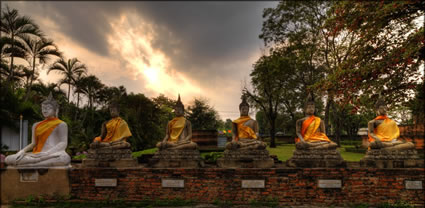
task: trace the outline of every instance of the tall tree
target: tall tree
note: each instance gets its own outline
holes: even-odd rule
[[[352,103],[358,107],[367,105],[370,107],[373,102],[373,94],[385,94],[388,103],[398,105],[407,102],[410,98],[417,83],[421,82],[420,65],[424,63],[424,30],[423,19],[425,2],[418,0],[410,1],[339,1],[334,4],[330,11],[326,26],[329,30],[329,36],[336,39],[340,34],[351,33],[358,37],[353,42],[351,48],[351,55],[344,59],[334,73],[329,75],[324,81],[318,84],[322,89],[332,91],[339,103]]]
[[[351,55],[353,41],[358,37],[351,32],[342,33],[338,36],[332,36],[329,28],[325,25],[328,15],[332,14],[330,7],[335,2],[321,1],[281,1],[276,8],[269,8],[264,11],[263,17],[267,17],[263,24],[262,33],[260,36],[264,41],[266,45],[278,48],[285,48],[289,49],[294,53],[293,60],[296,60],[295,64],[302,67],[297,67],[297,71],[305,71],[305,76],[304,81],[302,77],[298,80],[310,91],[323,96],[327,99],[325,110],[325,115],[324,122],[329,133],[330,110],[334,102],[333,90],[324,90],[320,92],[321,85],[317,84],[320,80],[336,72],[341,67],[341,63]],[[294,104],[285,99],[285,105],[289,108],[294,108]],[[342,108],[333,107],[334,111]],[[340,125],[340,123],[333,123],[333,125]],[[290,113],[292,119],[295,115]],[[332,121],[339,121],[337,118]],[[306,78],[310,78],[305,83]],[[333,128],[338,130],[341,128]],[[338,143],[339,138],[336,138]]]
[[[68,98],[67,100],[69,104],[69,102],[71,87],[72,84],[75,83],[75,77],[80,73],[86,73],[87,71],[87,67],[83,64],[76,58],[74,58],[66,60],[63,58],[61,58],[57,60],[48,68],[47,74],[52,71],[56,71],[63,75],[64,77],[63,81],[68,84]]]
[[[12,53],[10,57],[11,58],[10,65],[9,70],[10,68],[10,74],[8,80],[10,81],[14,75],[13,74],[14,57],[15,43],[20,40],[26,36],[40,36],[41,33],[38,27],[29,17],[25,16],[20,16],[15,8],[11,10],[8,6],[6,9],[2,13],[1,24],[0,29],[1,33],[3,33],[11,39],[11,49]],[[13,87],[13,81],[12,84]]]
[[[254,90],[250,91],[247,86],[244,87],[243,92],[244,96],[247,96],[249,101],[256,104],[265,114],[270,125],[270,147],[274,148],[276,145],[275,140],[276,120],[279,110],[284,99],[283,94],[283,89],[281,84],[285,78],[282,73],[285,68],[284,64],[280,61],[280,57],[275,53],[269,56],[263,56],[254,64],[254,68],[250,75],[251,79],[251,84]]]
[[[97,77],[93,75],[88,75],[90,76],[83,77],[81,80],[81,92],[87,96],[88,100],[88,107],[93,110],[93,106],[96,101],[97,103],[97,98],[99,97],[99,93],[101,90],[101,89],[105,87],[105,85],[101,83],[101,82]]]
[[[216,130],[219,126],[219,121],[220,119],[218,113],[214,108],[209,105],[205,99],[195,98],[192,105],[188,106],[188,108],[187,115],[188,113],[187,119],[191,121],[192,125],[192,129],[197,130]]]
[[[57,47],[52,40],[47,39],[43,37],[39,38],[32,38],[25,35],[22,39],[23,44],[26,54],[26,59],[32,69],[32,73],[29,74],[34,75],[36,74],[37,59],[39,64],[44,64],[49,61],[51,57],[60,57],[63,55],[59,51]],[[25,102],[28,99],[30,92],[31,87],[35,77],[33,76],[30,76],[29,82],[27,86],[27,90],[25,98]]]
[[[74,82],[75,89],[74,93],[78,94],[77,95],[77,101],[76,105],[77,109],[79,108],[80,96],[80,95],[82,92],[83,94],[82,89],[84,86],[82,81],[84,77],[84,73],[82,72],[80,72],[76,74]]]

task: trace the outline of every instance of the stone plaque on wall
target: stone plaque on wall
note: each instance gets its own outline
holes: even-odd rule
[[[182,179],[162,179],[162,187],[175,188],[184,188],[184,180]]]
[[[117,179],[115,178],[113,179],[95,179],[95,186],[98,187],[116,187],[117,185]]]
[[[265,188],[265,180],[242,180],[242,188]]]
[[[341,180],[335,180],[323,179],[319,179],[318,182],[318,187],[321,188],[340,188],[342,187],[342,183]]]
[[[22,171],[20,174],[20,182],[37,182],[38,180],[39,175],[37,170],[25,170],[27,171]]]
[[[405,183],[405,188],[408,189],[423,189],[422,182],[423,181],[410,181],[406,180]]]

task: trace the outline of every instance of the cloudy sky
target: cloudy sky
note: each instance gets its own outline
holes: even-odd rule
[[[161,93],[175,99],[180,92],[183,102],[187,105],[196,97],[206,98],[219,113],[222,119],[230,118],[235,119],[239,116],[238,108],[241,90],[244,82],[249,83],[253,63],[260,57],[264,44],[258,37],[261,32],[263,8],[276,7],[278,2],[156,2],[149,1],[113,2],[96,1],[92,2],[36,2],[32,1],[18,2],[1,1],[2,9],[7,5],[18,10],[20,14],[31,17],[48,37],[54,40],[66,58],[77,58],[88,66],[89,73],[98,76],[105,85],[112,86],[124,85],[128,92],[141,93],[154,98]],[[41,74],[41,79],[47,82],[56,82],[59,75],[51,73],[47,76],[44,70]]]

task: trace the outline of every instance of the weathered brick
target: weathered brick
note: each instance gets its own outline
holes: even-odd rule
[[[115,169],[86,169],[74,168],[70,171],[71,195],[86,200],[102,200],[107,196],[111,199],[124,198],[128,200],[159,199],[172,199],[178,197],[184,199],[194,199],[207,203],[212,203],[216,200],[230,200],[240,204],[245,204],[252,200],[261,200],[268,197],[276,197],[281,205],[290,206],[309,204],[318,206],[335,205],[343,206],[354,202],[359,203],[378,204],[383,202],[404,200],[416,206],[424,206],[424,190],[405,190],[404,180],[419,180],[424,181],[424,168],[396,169],[391,170],[358,168],[348,169],[343,168],[333,169],[319,168],[297,169],[293,168],[273,169],[230,169],[212,168],[190,169],[151,169],[147,168]],[[317,179],[338,179],[343,181],[343,187],[339,189],[325,189],[317,187]],[[266,181],[265,189],[241,189],[241,179],[261,179]],[[176,178],[185,180],[185,188],[161,188],[161,178]],[[95,187],[94,178],[118,178],[118,187]]]

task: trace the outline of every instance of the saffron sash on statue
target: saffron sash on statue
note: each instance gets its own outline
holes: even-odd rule
[[[305,142],[321,142],[325,141],[326,142],[330,142],[330,139],[323,133],[318,131],[318,130],[320,126],[321,120],[319,117],[311,116],[308,119],[304,120],[303,124],[302,125],[301,134],[303,137]],[[298,138],[296,138],[296,142],[298,142],[301,140]]]
[[[238,138],[256,139],[257,139],[257,136],[253,129],[252,129],[249,127],[244,125],[245,122],[249,120],[253,120],[248,116],[241,116],[241,117],[233,121],[237,126],[238,135],[237,136],[236,140],[240,139]]]
[[[47,139],[53,131],[59,124],[63,122],[63,121],[55,117],[53,118],[49,118],[42,121],[36,125],[35,130],[35,145],[33,149],[33,153],[38,153],[42,150],[44,145],[47,140]]]
[[[395,121],[394,121],[390,119],[385,115],[383,116],[378,116],[373,120],[385,120],[374,129],[374,133],[381,141],[386,142],[391,141],[394,139],[398,138],[400,134],[399,129]],[[376,140],[369,135],[369,142],[372,142]]]

